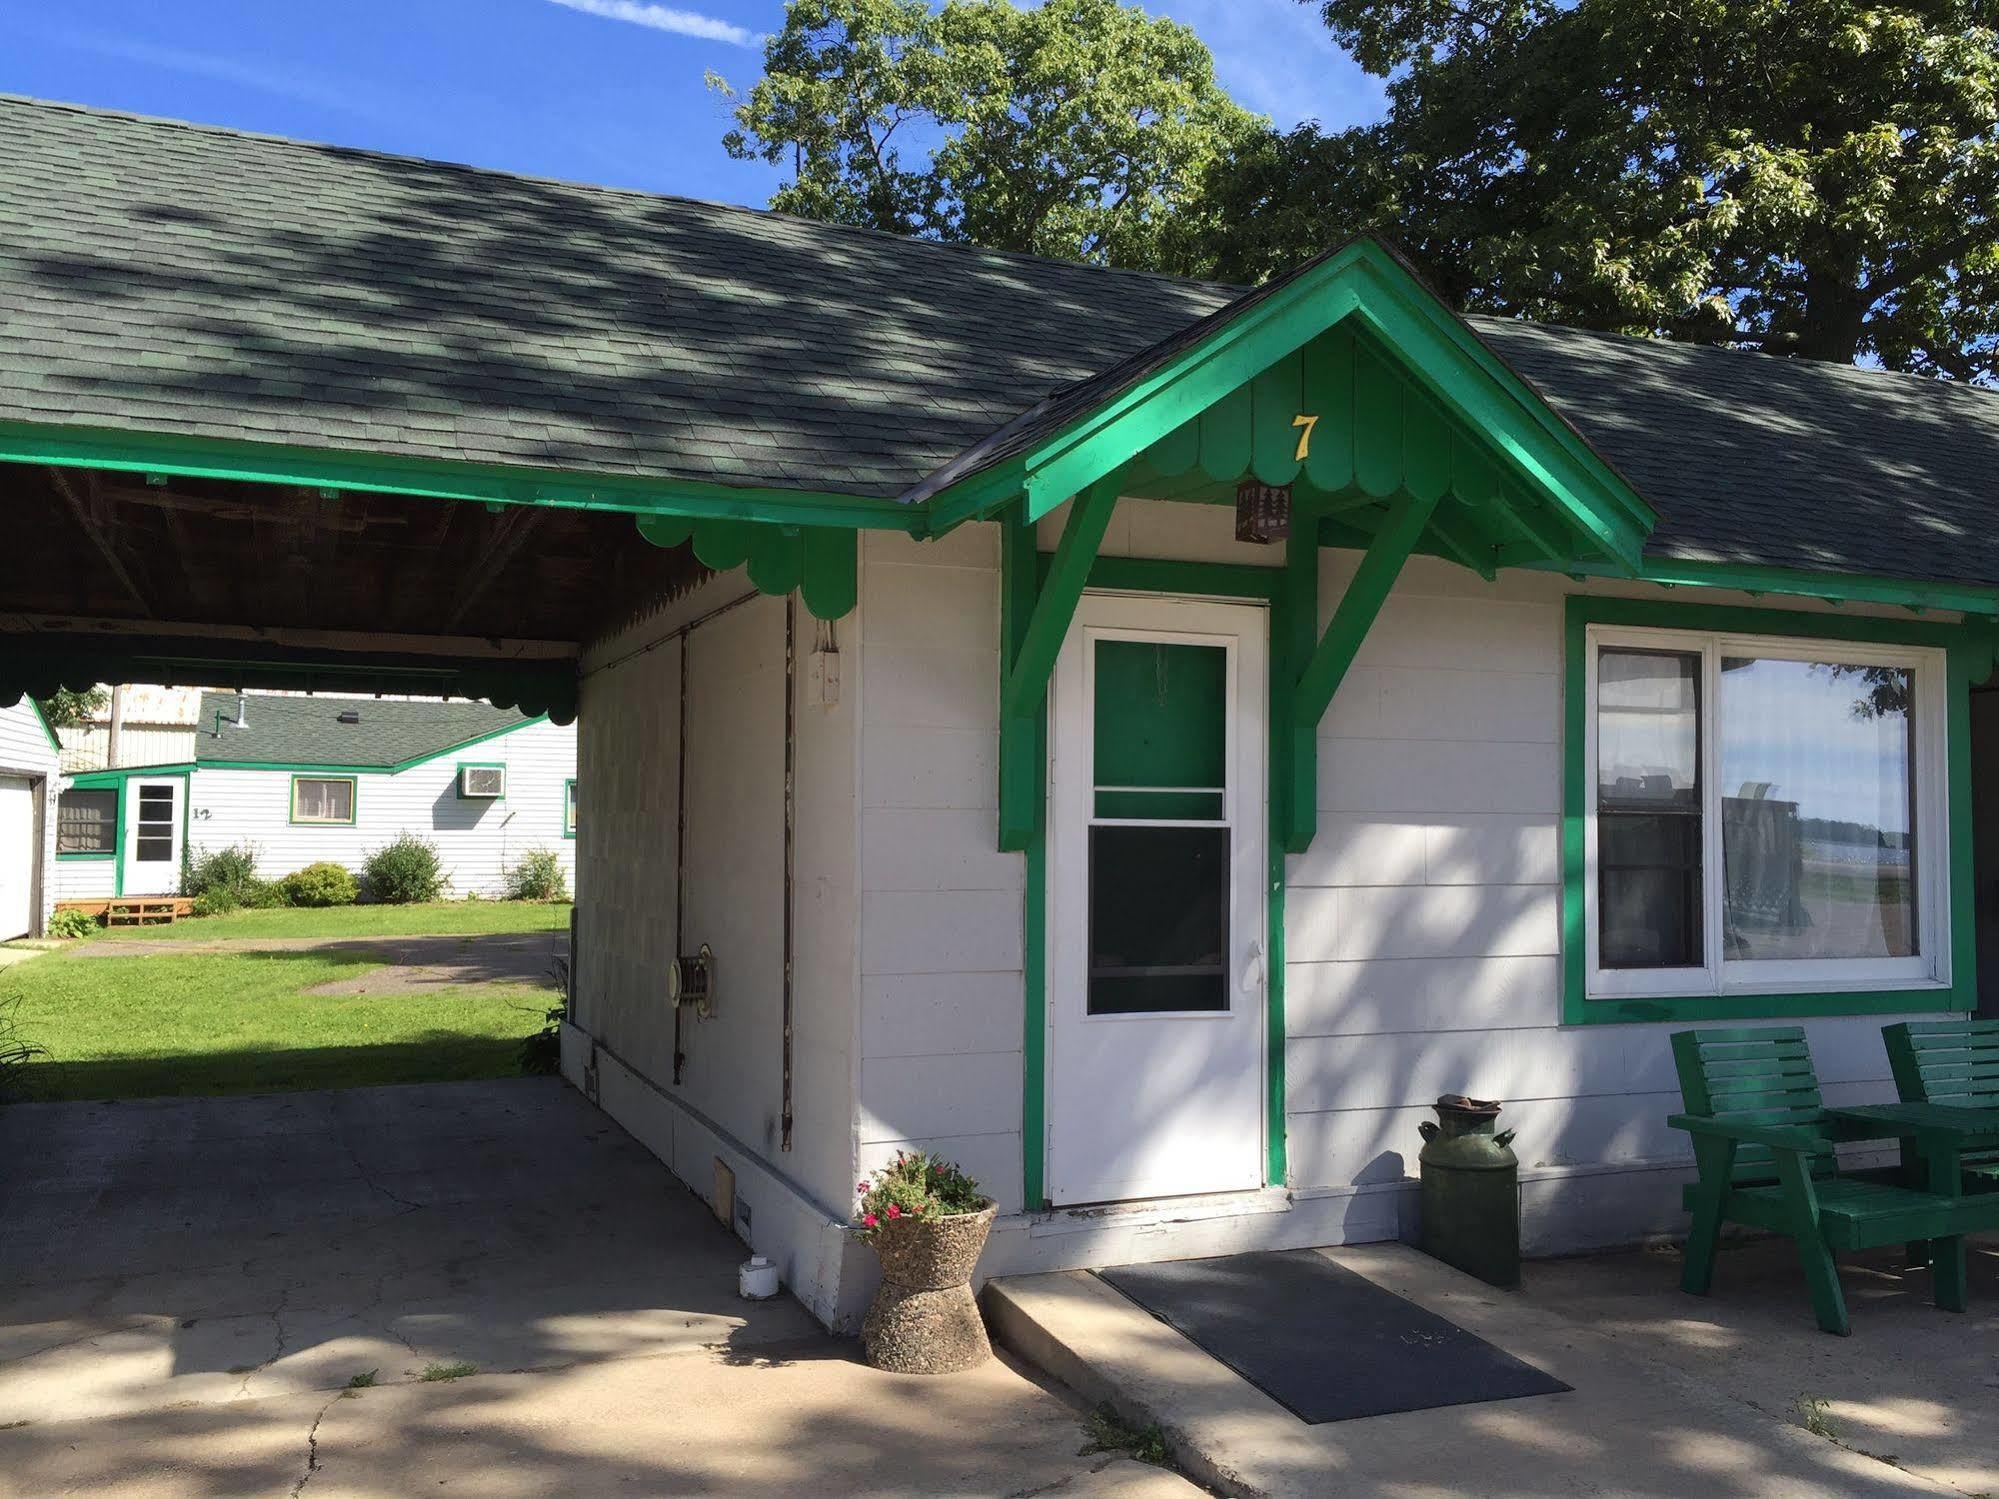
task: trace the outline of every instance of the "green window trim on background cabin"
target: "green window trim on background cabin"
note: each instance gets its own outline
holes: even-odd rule
[[[1969,689],[1992,669],[1992,637],[1988,628],[1894,618],[1797,612],[1738,606],[1569,595],[1565,605],[1561,920],[1563,1024],[1585,1024],[1745,1020],[1972,1011],[1976,1003],[1975,879],[1972,852]],[[1594,625],[1830,640],[1858,644],[1941,648],[1946,652],[1945,721],[1946,804],[1950,982],[1947,987],[1785,993],[1589,998],[1585,841],[1592,777],[1586,762],[1588,629]]]
[[[1285,800],[1278,789],[1288,783],[1293,662],[1286,625],[1286,574],[1283,568],[1097,556],[1083,585],[1089,589],[1266,602],[1269,606],[1269,731],[1267,856],[1269,863],[1266,934],[1266,1186],[1284,1186],[1288,1172],[1285,1105]],[[1041,791],[1024,849],[1023,942],[1024,977],[1022,1199],[1025,1212],[1045,1212],[1047,952],[1046,764],[1047,708],[1045,693],[1030,717]],[[1034,526],[1008,518],[1001,543],[1002,589],[1006,618],[1001,631],[1011,653],[1051,557],[1036,551]],[[1031,568],[1034,576],[1024,589],[1020,572]]]
[[[304,827],[347,827],[358,823],[358,794],[359,776],[353,773],[329,774],[293,773],[289,780],[288,825]],[[350,815],[344,819],[303,819],[298,816],[298,785],[301,780],[328,781],[347,781],[350,785]]]
[[[576,805],[575,794],[577,783],[576,777],[565,778],[562,814],[563,829],[562,834],[565,839],[574,839],[576,835]]]

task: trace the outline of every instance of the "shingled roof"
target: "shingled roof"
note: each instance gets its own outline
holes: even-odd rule
[[[195,755],[197,764],[215,762],[279,766],[304,765],[387,770],[535,722],[517,711],[480,702],[360,699],[320,696],[250,694],[244,701],[244,727],[235,727],[239,699],[236,693],[203,692]],[[354,714],[356,722],[341,722],[342,713]]]
[[[1073,407],[1095,377],[1184,340],[1243,289],[910,240],[740,208],[544,180],[0,96],[0,202],[0,420],[107,427],[423,458],[889,498],[921,495],[995,445]],[[1469,325],[1662,514],[1647,555],[1999,586],[1999,395],[1905,376],[1476,317]]]

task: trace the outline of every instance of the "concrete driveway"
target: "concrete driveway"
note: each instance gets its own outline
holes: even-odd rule
[[[953,1380],[896,1379],[860,1367],[851,1341],[827,1337],[789,1298],[749,1305],[734,1295],[741,1245],[643,1149],[560,1081],[521,1079],[229,1098],[13,1106],[0,1119],[0,1495],[180,1496],[469,1494],[538,1496],[711,1493],[1191,1494],[1177,1477],[1101,1455],[1085,1456],[1077,1409],[1002,1364]]]

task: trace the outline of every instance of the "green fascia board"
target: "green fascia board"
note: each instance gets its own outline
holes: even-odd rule
[[[176,762],[167,764],[111,768],[70,773],[66,778],[74,789],[103,789],[120,787],[125,780],[135,776],[163,778],[187,774],[199,768],[194,762]]]
[[[465,750],[539,724],[549,722],[548,714],[542,714],[524,718],[521,722],[504,726],[436,751],[404,760],[382,768],[392,773],[400,772],[445,756],[460,753]]]
[[[1636,569],[1643,540],[1657,524],[1657,514],[1586,442],[1376,241],[1360,240],[1322,261],[1153,372],[996,473],[976,475],[930,498],[932,528],[941,528],[1023,492],[1033,520],[1109,474],[1228,393],[1347,317],[1354,315],[1445,409],[1492,443],[1506,460],[1629,571]]]
[[[729,486],[705,481],[532,469],[358,451],[319,449],[178,434],[0,421],[0,461],[506,504],[521,504],[645,515],[675,515],[923,533],[925,517],[921,509],[895,500],[818,491]]]
[[[48,721],[40,703],[30,696],[28,700],[35,717],[47,739],[51,749],[60,755],[61,747],[59,739],[55,731]]]
[[[1569,595],[1565,607],[1561,941],[1563,956],[1563,1022],[1568,1025],[1973,1011],[1976,1006],[1976,919],[1972,835],[1970,690],[1993,670],[1994,646],[1991,632],[1963,625],[1907,619],[1773,610],[1742,606]],[[1584,840],[1591,779],[1585,759],[1587,631],[1591,625],[1721,632],[1939,648],[1946,652],[1946,818],[1950,848],[1946,878],[1950,928],[1950,985],[1881,991],[1588,998]]]
[[[1835,602],[1861,602],[1895,605],[1918,611],[1933,609],[1999,617],[1999,588],[1766,566],[1650,557],[1641,560],[1636,579],[1669,587],[1686,586],[1814,598]],[[1564,572],[1574,576],[1628,576],[1621,571],[1588,561],[1569,562],[1524,561],[1514,564],[1529,569]]]

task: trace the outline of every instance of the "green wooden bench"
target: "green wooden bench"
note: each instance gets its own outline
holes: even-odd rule
[[[1901,1022],[1884,1027],[1883,1034],[1899,1096],[1904,1102],[1999,1110],[1999,1019],[1976,1019],[1968,1016],[1937,1021]],[[1968,1150],[1959,1161],[1968,1190],[1999,1190],[1999,1147]]]
[[[1682,1278],[1683,1290],[1701,1296],[1710,1289],[1721,1227],[1728,1221],[1784,1235],[1795,1240],[1818,1321],[1827,1332],[1846,1335],[1850,1327],[1834,1252],[1931,1240],[1940,1264],[1962,1264],[1962,1234],[1999,1225],[1999,1195],[1966,1197],[1891,1183],[1874,1174],[1842,1174],[1833,1148],[1836,1140],[1885,1138],[1891,1132],[1827,1115],[1804,1031],[1799,1027],[1686,1030],[1671,1037],[1685,1111],[1668,1122],[1691,1135],[1699,1175],[1684,1196],[1693,1219]],[[1939,1274],[1933,1282],[1939,1306],[1964,1311],[1963,1278]]]

